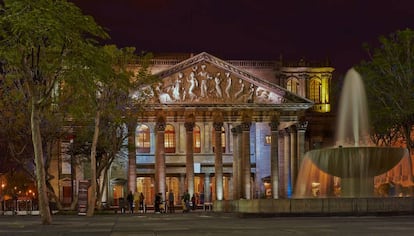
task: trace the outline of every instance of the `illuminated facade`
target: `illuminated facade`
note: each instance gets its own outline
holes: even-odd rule
[[[133,91],[131,96],[140,96],[145,93],[148,97],[145,112],[136,116],[136,123],[128,125],[129,140],[134,148],[126,157],[119,159],[110,170],[108,189],[102,201],[115,206],[118,198],[125,197],[128,191],[144,193],[147,204],[153,204],[154,194],[160,192],[166,200],[166,192],[172,191],[178,205],[185,190],[196,197],[198,203],[209,202],[216,200],[268,198],[286,198],[290,197],[302,157],[306,151],[327,142],[331,129],[329,122],[322,123],[319,119],[330,112],[330,90],[333,68],[329,66],[308,66],[302,62],[287,66],[280,61],[225,61],[207,53],[201,53],[181,59],[172,58],[155,58],[150,69],[152,73],[158,76],[161,80],[155,84],[145,86],[138,91]]]

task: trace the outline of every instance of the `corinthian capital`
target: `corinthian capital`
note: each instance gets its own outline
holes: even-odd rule
[[[223,122],[215,122],[214,121],[213,126],[216,132],[217,131],[221,131],[223,126]]]
[[[184,125],[186,129],[186,131],[188,131],[192,132],[195,125],[195,123],[193,122],[185,122]]]

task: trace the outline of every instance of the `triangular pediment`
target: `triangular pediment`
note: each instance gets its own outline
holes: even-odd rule
[[[225,61],[211,55],[207,53],[203,52],[179,63],[155,75],[160,78],[160,82],[146,87],[146,94],[150,94],[151,104],[204,105],[219,105],[223,104],[230,105],[265,105],[278,106],[295,105],[304,108],[308,108],[313,105],[312,101],[296,95],[277,85],[257,77]]]

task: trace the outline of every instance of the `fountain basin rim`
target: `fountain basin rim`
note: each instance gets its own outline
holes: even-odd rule
[[[403,157],[408,155],[408,151],[406,148],[394,147],[361,146],[357,147],[350,146],[348,147],[338,147],[319,149],[310,151],[305,154],[305,158],[309,158],[319,169],[331,175],[343,178],[365,178],[379,175],[384,173],[398,164]]]

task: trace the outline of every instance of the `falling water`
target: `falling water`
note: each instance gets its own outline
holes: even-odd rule
[[[338,118],[336,144],[338,146],[354,146],[367,145],[369,138],[369,129],[368,120],[367,103],[364,85],[361,76],[356,70],[352,68],[347,73],[345,77],[343,88],[340,100]]]
[[[407,149],[403,148],[381,147],[369,146],[369,129],[366,94],[363,82],[358,72],[352,68],[346,74],[343,88],[340,100],[337,127],[336,147],[312,150],[306,153],[302,162],[295,188],[294,198],[297,198],[321,196],[326,197],[331,196],[358,197],[369,197],[373,195],[374,181],[374,176],[384,173],[396,165],[403,157],[408,155]]]

